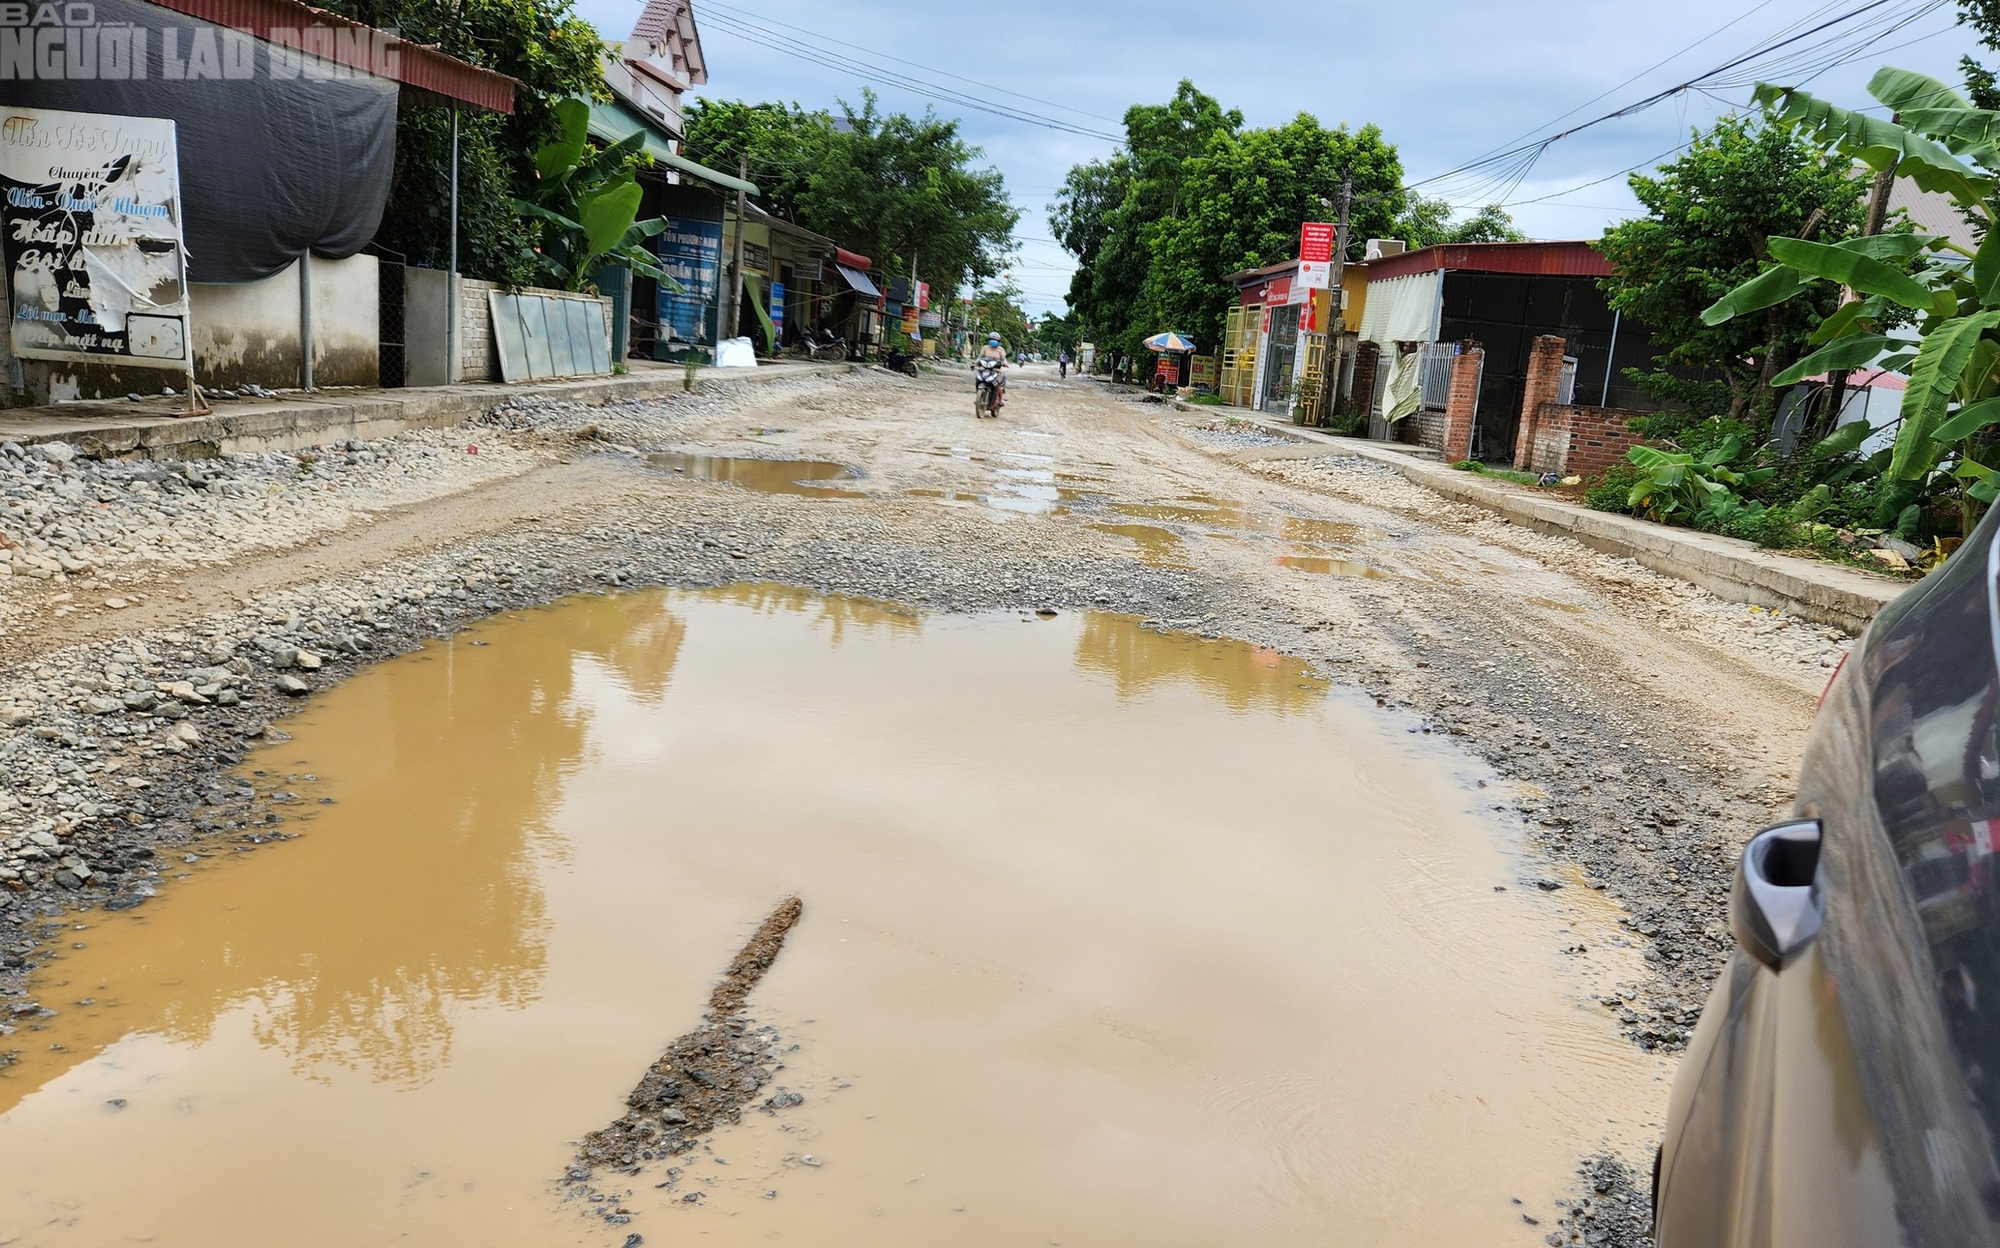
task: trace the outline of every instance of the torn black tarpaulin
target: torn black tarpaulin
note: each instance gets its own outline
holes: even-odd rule
[[[398,83],[340,66],[330,74],[317,62],[303,68],[298,51],[139,0],[94,0],[100,39],[123,24],[144,33],[145,75],[110,80],[98,75],[0,82],[0,103],[113,115],[171,118],[176,124],[189,276],[197,282],[248,282],[278,273],[307,251],[334,260],[356,254],[374,236],[386,204],[394,168]]]

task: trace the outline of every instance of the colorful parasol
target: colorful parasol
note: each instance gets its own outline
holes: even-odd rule
[[[1169,331],[1144,340],[1144,345],[1154,351],[1161,353],[1188,353],[1196,350],[1195,344],[1179,334]]]

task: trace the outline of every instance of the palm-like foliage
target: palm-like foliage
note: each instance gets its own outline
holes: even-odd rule
[[[1760,84],[1755,97],[1775,123],[1794,128],[1832,153],[1914,181],[1921,189],[1947,195],[1978,227],[1983,240],[1975,251],[1940,236],[1889,234],[1825,244],[1795,239],[1771,239],[1772,266],[1726,295],[1703,315],[1711,325],[1781,303],[1823,281],[1842,285],[1855,296],[1822,324],[1813,339],[1815,351],[1772,380],[1785,387],[1815,373],[1876,363],[1909,376],[1908,387],[1889,473],[1900,480],[1958,484],[1966,529],[2000,492],[2000,338],[2000,237],[1993,200],[2000,169],[2000,112],[1976,108],[1952,88],[1923,74],[1885,67],[1870,81],[1869,92],[1897,115],[1895,121],[1841,108],[1796,89]],[[1884,331],[1915,318],[1921,343],[1911,352]]]
[[[644,134],[639,131],[608,147],[593,149],[588,140],[589,107],[582,99],[559,101],[555,109],[562,127],[561,137],[536,151],[537,180],[532,200],[515,200],[516,211],[545,222],[538,263],[552,283],[568,290],[582,290],[606,264],[620,264],[679,290],[644,243],[665,229],[666,219],[635,220],[643,198],[635,169],[652,162],[642,149]]]

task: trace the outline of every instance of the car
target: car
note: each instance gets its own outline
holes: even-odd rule
[[[1751,838],[1741,854],[1728,908],[1737,947],[1712,993],[1677,1075],[1652,1183],[1656,1248],[1840,1248],[1845,1245],[1957,1248],[2000,1243],[2000,796],[2000,508],[1995,508],[1944,565],[1880,613],[1833,676],[1810,735],[1792,818]]]

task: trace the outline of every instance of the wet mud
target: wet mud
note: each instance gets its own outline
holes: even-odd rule
[[[779,904],[739,953],[710,996],[707,1015],[700,1026],[675,1040],[627,1098],[628,1112],[612,1124],[585,1137],[574,1162],[563,1175],[567,1199],[580,1200],[614,1226],[630,1220],[630,1212],[591,1185],[598,1169],[637,1174],[642,1163],[675,1157],[694,1148],[701,1136],[725,1124],[740,1121],[743,1110],[775,1076],[782,1039],[774,1028],[758,1027],[742,1016],[750,994],[778,957],[787,935],[803,915],[802,901],[794,896]],[[803,1095],[780,1087],[762,1106],[771,1113],[803,1103]],[[699,1193],[689,1193],[686,1200],[700,1200]],[[662,1190],[673,1190],[672,1177]]]

